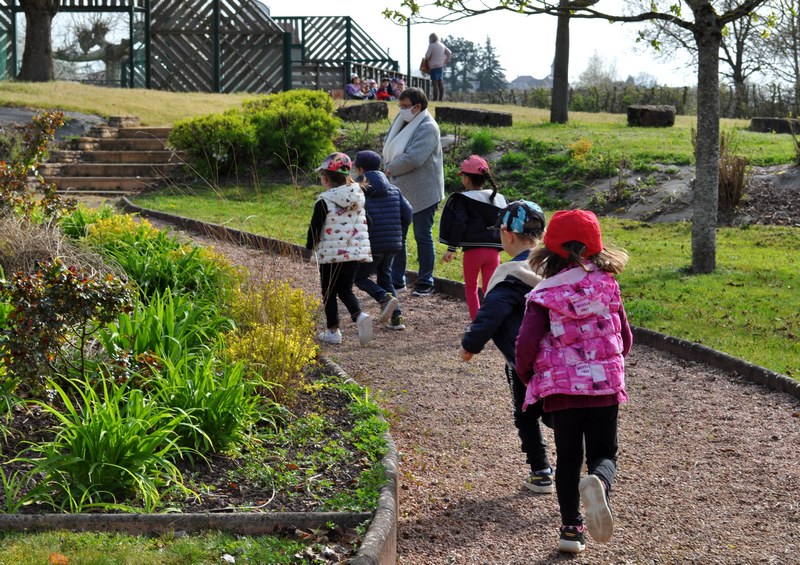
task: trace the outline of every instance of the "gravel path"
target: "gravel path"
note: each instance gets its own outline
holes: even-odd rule
[[[627,379],[631,401],[621,408],[619,470],[612,501],[616,520],[615,538],[607,545],[587,541],[587,551],[576,557],[561,555],[555,550],[559,517],[555,495],[533,495],[521,486],[527,471],[510,415],[510,400],[502,370],[503,360],[492,345],[468,364],[457,357],[459,338],[469,319],[464,302],[439,295],[417,299],[406,294],[400,295],[409,330],[400,333],[377,327],[369,347],[359,348],[354,326],[347,318],[342,325],[344,344],[324,347],[324,352],[360,383],[368,385],[390,413],[391,432],[401,454],[398,547],[398,563],[405,564],[627,563],[800,563],[800,402],[700,364],[689,363],[644,346],[635,346],[628,360]],[[257,272],[274,274],[318,295],[318,276],[312,265],[216,243],[216,247]],[[377,314],[377,305],[362,294],[364,309]]]

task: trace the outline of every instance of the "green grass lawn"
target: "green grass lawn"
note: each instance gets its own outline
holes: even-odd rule
[[[626,248],[631,253],[631,261],[620,279],[626,307],[631,323],[681,338],[691,340],[796,378],[800,378],[800,349],[796,345],[800,330],[800,271],[788,255],[788,250],[800,248],[800,229],[788,227],[754,226],[746,228],[723,228],[718,231],[717,271],[709,275],[690,275],[687,270],[691,263],[691,227],[690,223],[652,224],[601,218],[605,242]],[[321,188],[317,186],[296,186],[275,184],[257,188],[197,189],[172,189],[135,198],[138,205],[241,229],[303,245],[314,200]],[[437,262],[435,276],[463,281],[460,261],[447,264]],[[415,246],[411,235],[409,268],[414,270],[416,263]],[[437,243],[438,258],[445,252],[445,246]]]

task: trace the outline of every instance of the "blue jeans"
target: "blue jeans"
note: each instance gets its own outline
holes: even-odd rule
[[[417,246],[419,267],[417,285],[424,286],[433,286],[434,282],[433,273],[435,261],[435,251],[433,237],[433,225],[438,203],[412,214],[413,231]],[[407,248],[406,243],[404,239],[402,251],[395,257],[392,268],[392,279],[394,287],[406,287],[406,282],[405,274],[407,261]]]
[[[354,283],[359,289],[368,294],[379,303],[383,303],[390,296],[398,297],[392,282],[392,266],[397,252],[380,254],[372,254],[372,263],[360,263],[356,272]],[[399,307],[395,309],[392,317],[397,317],[402,314]],[[373,273],[376,273],[377,283],[370,278]]]

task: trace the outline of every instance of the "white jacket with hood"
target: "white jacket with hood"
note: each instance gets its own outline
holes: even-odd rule
[[[326,205],[327,213],[316,249],[319,264],[347,262],[351,261],[360,262],[372,262],[365,208],[365,196],[359,184],[354,183],[328,189],[319,195],[318,200],[322,200]]]

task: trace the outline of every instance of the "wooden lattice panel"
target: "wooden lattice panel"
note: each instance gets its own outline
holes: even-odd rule
[[[293,45],[301,47],[302,60],[297,62],[303,63],[307,61],[325,61],[331,65],[340,65],[344,62],[363,63],[386,69],[392,69],[395,63],[383,49],[349,16],[316,16],[314,17],[277,17],[272,19],[287,31],[291,31]]]
[[[153,88],[182,91],[213,91],[215,83],[213,22],[215,17],[214,4],[207,0],[153,0],[151,15],[151,83]],[[261,5],[251,0],[220,0],[219,5],[219,85],[222,92],[270,92],[282,89],[283,65],[283,32],[269,17]]]

